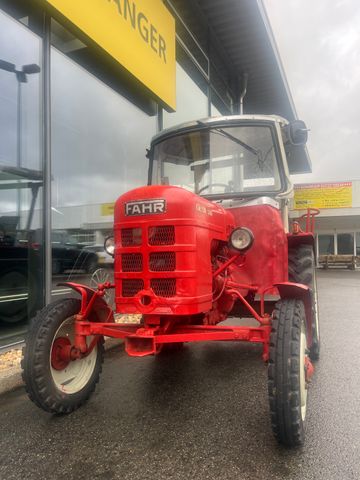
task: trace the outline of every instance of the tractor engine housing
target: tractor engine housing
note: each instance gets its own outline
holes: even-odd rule
[[[179,187],[154,185],[138,188],[124,194],[116,201],[114,216],[116,307],[117,313],[167,315],[192,315],[209,311],[212,305],[213,295],[213,286],[211,252],[219,242],[228,242],[229,236],[234,227],[233,215],[220,206]]]

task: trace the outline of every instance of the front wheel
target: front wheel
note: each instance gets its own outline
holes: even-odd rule
[[[272,429],[279,443],[292,447],[302,445],[304,441],[304,429],[307,405],[308,381],[312,371],[312,366],[308,356],[306,337],[305,308],[302,301],[293,299],[285,299],[277,302],[273,315],[270,342],[270,353],[268,369],[268,384]]]
[[[86,402],[94,390],[102,369],[103,353],[103,338],[101,337],[89,355],[79,359],[66,361],[58,354],[61,349],[74,344],[74,316],[80,311],[80,299],[68,299],[57,301],[44,308],[31,322],[23,351],[22,373],[28,395],[37,406],[51,413],[69,413],[76,409]],[[87,337],[87,344],[91,345],[92,337]]]

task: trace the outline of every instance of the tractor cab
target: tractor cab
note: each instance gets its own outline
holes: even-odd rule
[[[297,121],[291,124],[281,117],[260,115],[254,116],[241,115],[228,117],[214,117],[185,124],[163,131],[153,139],[150,151],[149,183],[157,185],[176,185],[213,201],[236,200],[246,202],[252,199],[265,196],[278,200],[289,197],[292,192],[286,153],[291,154],[291,147],[306,143],[307,131],[303,122]]]

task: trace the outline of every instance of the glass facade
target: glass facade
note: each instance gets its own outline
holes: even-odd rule
[[[69,293],[62,287],[55,287],[61,281],[73,280],[90,285],[96,276],[112,278],[112,258],[103,253],[104,238],[112,232],[112,206],[116,199],[124,192],[147,182],[146,151],[152,137],[156,132],[156,117],[149,116],[56,49],[52,47],[51,56],[51,67],[52,169],[53,173],[52,190],[52,246],[53,298]]]
[[[341,234],[337,234],[337,253],[339,254],[354,255],[354,234],[352,233],[343,233]]]
[[[46,303],[45,297],[54,300],[71,292],[56,284],[69,279],[88,284],[112,278],[112,259],[103,252],[103,240],[112,230],[114,200],[124,192],[147,182],[147,161],[145,155],[151,138],[159,129],[210,115],[229,112],[226,103],[213,93],[209,78],[185,50],[177,49],[177,110],[173,113],[165,112],[151,99],[135,88],[123,76],[118,78],[110,66],[70,31],[52,18],[49,34],[45,31],[47,14],[34,2],[29,3],[0,0],[0,303],[0,346],[22,340],[29,319]],[[51,239],[50,257],[45,251],[45,236]],[[45,122],[48,103],[50,106],[50,125]],[[46,77],[50,75],[50,96],[46,89]],[[51,189],[51,203],[43,200]],[[44,280],[52,270],[52,282]],[[50,155],[44,145],[50,145]],[[44,52],[50,50],[50,59]],[[50,175],[45,175],[50,166]]]
[[[320,234],[317,235],[318,239],[318,245],[319,255],[327,255],[331,254],[340,255],[355,255],[360,256],[360,232],[336,232],[338,233]]]
[[[181,123],[189,121],[203,118],[208,116],[208,99],[199,86],[186,72],[183,67],[177,64],[176,69],[176,100],[177,108],[175,113],[169,113],[164,110],[163,121],[163,127],[168,128]]]
[[[41,39],[28,28],[0,11],[0,336],[15,338],[23,335],[27,320],[43,303],[43,294],[42,267],[43,263],[42,206],[42,189],[43,183],[41,141],[41,94],[40,90],[41,54]]]
[[[335,248],[334,235],[328,234],[330,235],[324,234],[320,234],[322,235],[318,235],[318,247],[319,255],[323,255],[334,254],[335,252]]]

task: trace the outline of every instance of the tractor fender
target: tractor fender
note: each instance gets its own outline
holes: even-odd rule
[[[300,245],[311,245],[313,248],[315,254],[315,239],[314,234],[310,233],[302,232],[301,233],[295,234],[288,234],[287,237],[288,244],[288,248],[295,248],[299,246]]]
[[[301,284],[289,282],[282,282],[274,285],[278,290],[281,299],[298,299],[303,301],[305,309],[306,320],[307,334],[307,341],[309,346],[311,346],[313,334],[312,330],[313,316],[311,290],[308,286]]]
[[[87,319],[91,321],[98,321],[103,322],[110,321],[114,321],[113,312],[111,308],[101,296],[97,296],[97,297],[93,304],[90,312],[88,312]],[[84,315],[91,298],[95,294],[95,290],[85,285],[72,282],[64,282],[56,284],[59,286],[64,286],[68,287],[77,292],[81,294],[81,308],[79,314]]]

